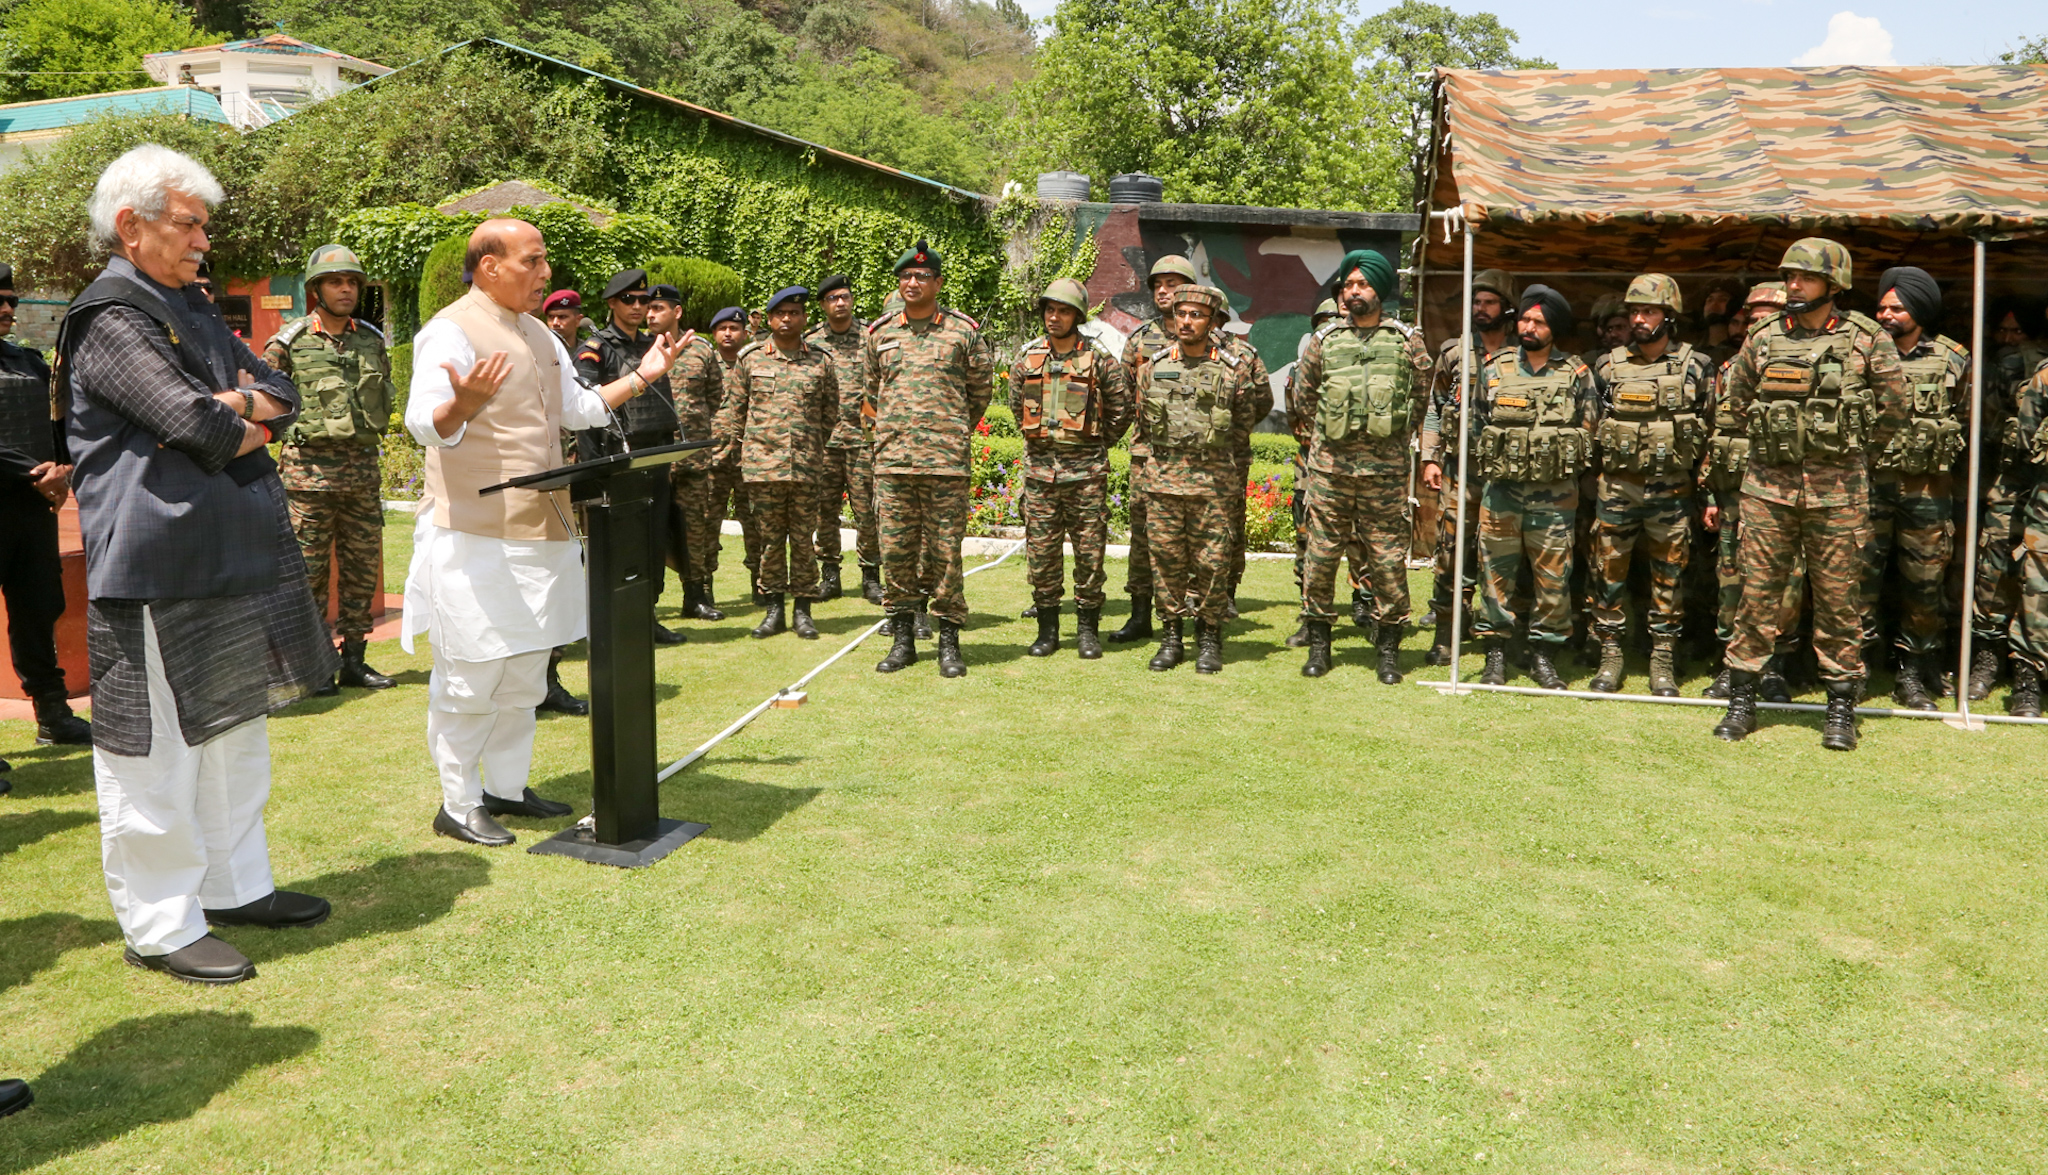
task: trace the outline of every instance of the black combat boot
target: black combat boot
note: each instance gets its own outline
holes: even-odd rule
[[[583,716],[589,714],[589,704],[570,693],[560,681],[558,668],[559,662],[551,658],[546,671],[547,691],[542,701],[536,706],[537,710],[562,713],[577,716]]]
[[[1130,600],[1130,613],[1125,624],[1110,634],[1109,639],[1117,643],[1137,641],[1150,638],[1154,633],[1153,616],[1153,598],[1150,593],[1131,595]]]
[[[1039,609],[1036,614],[1038,625],[1037,639],[1027,648],[1027,655],[1035,657],[1048,657],[1057,650],[1059,642],[1059,614],[1056,606]]]
[[[341,662],[338,674],[338,682],[340,686],[377,690],[392,688],[396,683],[393,679],[378,672],[366,664],[366,640],[362,638],[344,638],[341,647]]]
[[[1303,676],[1313,678],[1325,676],[1331,670],[1331,623],[1327,621],[1310,620],[1304,622],[1307,638],[1308,657],[1301,670]]]
[[[1676,648],[1669,641],[1653,645],[1649,670],[1649,687],[1653,696],[1664,697],[1679,697],[1677,677]]]
[[[1479,684],[1496,686],[1506,684],[1507,671],[1505,642],[1498,638],[1489,638],[1485,642],[1484,654],[1485,658],[1483,670],[1478,680]]]
[[[1530,662],[1527,673],[1539,687],[1546,689],[1565,689],[1565,681],[1558,673],[1553,664],[1547,647],[1532,643],[1530,647]]]
[[[1907,650],[1900,650],[1895,677],[1893,697],[1900,705],[1916,710],[1931,711],[1938,708],[1928,690],[1921,658]]]
[[[1998,642],[1986,641],[1978,644],[1973,651],[1968,683],[1969,699],[1975,701],[1985,700],[1996,684],[2003,670],[2004,651]]]
[[[1239,615],[1234,587],[1231,594],[1227,599],[1226,604],[1225,615],[1227,619],[1234,620],[1239,618]]]
[[[1854,751],[1858,741],[1855,711],[1860,682],[1852,681],[1826,681],[1827,705],[1821,742],[1825,749],[1840,751]]]
[[[1377,678],[1381,684],[1389,685],[1398,684],[1404,679],[1398,668],[1399,649],[1404,627],[1398,624],[1384,623],[1378,625],[1376,632],[1376,642],[1378,653]]]
[[[792,629],[800,639],[811,640],[819,639],[820,634],[813,621],[811,614],[812,600],[797,597],[793,604],[793,612],[791,624]]]
[[[1599,644],[1598,671],[1587,687],[1591,691],[1614,693],[1618,692],[1625,677],[1625,655],[1618,639],[1602,637]]]
[[[1790,687],[1784,675],[1782,655],[1773,655],[1765,664],[1758,679],[1757,692],[1761,700],[1781,704],[1789,703],[1791,699]]]
[[[1222,621],[1211,624],[1197,620],[1196,631],[1198,653],[1194,671],[1199,674],[1219,674],[1223,668],[1222,651]]]
[[[1077,648],[1080,659],[1092,660],[1101,658],[1103,654],[1099,632],[1100,608],[1079,608],[1077,612]]]
[[[1362,629],[1371,627],[1371,597],[1361,588],[1354,588],[1351,605],[1351,619],[1354,626]]]
[[[841,598],[843,594],[842,581],[842,564],[837,558],[829,561],[820,561],[820,576],[821,594],[817,597],[821,602]]]
[[[329,677],[318,686],[310,691],[310,697],[322,698],[338,696],[339,692],[339,686],[336,677]]]
[[[1161,637],[1159,648],[1148,664],[1149,670],[1163,672],[1169,670],[1180,664],[1183,658],[1183,620],[1179,616],[1164,619],[1160,625]]]
[[[945,678],[958,678],[966,675],[967,669],[961,654],[959,642],[959,624],[943,619],[939,621],[938,644],[938,658],[941,676]]]
[[[1702,697],[1725,700],[1730,697],[1730,677],[1731,671],[1724,665],[1715,678],[1702,692]]]
[[[787,631],[784,612],[784,595],[778,593],[765,595],[766,606],[764,618],[749,634],[756,639],[765,639],[774,635]]]
[[[1724,741],[1735,742],[1741,741],[1756,730],[1759,675],[1747,671],[1730,669],[1726,671],[1729,679],[1729,705],[1723,718],[1713,730],[1714,737]]]
[[[914,633],[918,640],[931,640],[933,636],[929,618],[929,597],[919,598],[913,614]]]
[[[911,613],[895,613],[888,617],[893,641],[890,651],[877,665],[877,672],[892,673],[915,663],[919,660],[915,645],[913,619]]]
[[[687,605],[684,612],[685,618],[716,622],[726,619],[726,614],[716,606],[712,582],[706,581],[695,586],[695,604],[693,609]]]
[[[37,723],[36,744],[41,746],[56,745],[89,745],[92,739],[90,723],[75,716],[62,692],[40,695],[33,699],[33,708]]]
[[[1447,666],[1451,664],[1451,653],[1452,635],[1447,613],[1442,613],[1440,622],[1436,626],[1432,636],[1431,646],[1424,658],[1425,664],[1431,666]]]
[[[1307,648],[1310,642],[1308,626],[1308,622],[1303,621],[1298,626],[1296,631],[1284,640],[1285,647],[1296,648]]]
[[[2030,663],[2022,658],[2015,658],[2013,666],[2013,684],[2008,703],[2009,712],[2015,717],[2041,718],[2042,714],[2039,671]]]
[[[882,606],[883,596],[879,567],[861,564],[861,593],[864,599],[876,606]]]
[[[672,646],[687,642],[687,635],[671,630],[656,622],[653,626],[653,637],[655,645],[666,646]]]
[[[1020,618],[1033,619],[1039,617],[1039,607],[1034,603],[1024,608],[1020,613]]]

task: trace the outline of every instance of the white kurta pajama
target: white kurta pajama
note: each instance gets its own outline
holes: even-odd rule
[[[528,783],[535,728],[534,708],[545,696],[545,673],[551,649],[587,636],[586,586],[580,544],[574,540],[510,540],[437,526],[433,501],[422,500],[417,514],[413,555],[406,583],[401,644],[410,653],[418,633],[430,633],[433,656],[427,725],[428,743],[441,781],[444,807],[458,822],[482,804],[483,792],[512,801],[521,798]],[[444,361],[465,374],[478,360],[471,342],[455,322],[437,318],[414,338],[414,368],[404,424],[422,446],[451,449],[465,442],[467,423],[446,439],[434,428],[433,413],[454,396]],[[559,410],[562,426],[574,430],[607,426],[611,414],[602,397],[576,379],[568,352],[554,339],[560,371]]]

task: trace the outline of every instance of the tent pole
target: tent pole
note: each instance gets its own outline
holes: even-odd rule
[[[1450,677],[1454,690],[1461,677],[1461,649],[1463,614],[1464,580],[1466,565],[1467,504],[1469,497],[1468,435],[1472,396],[1474,352],[1470,312],[1473,296],[1474,268],[1474,234],[1469,222],[1463,226],[1463,300],[1459,308],[1462,319],[1458,411],[1458,458],[1455,470],[1456,515],[1454,542],[1450,653]]]
[[[1970,434],[1963,542],[1955,549],[1964,562],[1960,604],[1961,620],[1958,670],[1955,678],[1956,716],[1950,724],[1965,730],[1982,729],[1982,719],[1972,719],[1969,706],[1969,674],[1972,657],[1976,555],[1979,526],[1980,479],[1982,474],[1984,336],[1986,277],[1986,245],[1982,239],[1974,241],[1974,254],[1970,404],[1969,408]]]

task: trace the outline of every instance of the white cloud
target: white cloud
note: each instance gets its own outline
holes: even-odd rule
[[[1795,66],[1835,66],[1839,65],[1892,66],[1898,64],[1893,55],[1893,37],[1877,17],[1862,17],[1849,10],[1835,13],[1829,20],[1827,36],[1821,43],[1794,59],[1791,64]]]

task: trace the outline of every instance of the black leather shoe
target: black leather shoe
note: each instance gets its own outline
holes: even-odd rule
[[[653,637],[656,645],[665,646],[671,646],[685,643],[687,638],[684,634],[670,630],[656,622],[653,626]]]
[[[480,807],[471,811],[466,819],[458,822],[444,807],[438,811],[432,825],[436,833],[461,841],[487,847],[501,847],[516,842],[516,836],[497,822],[486,809]]]
[[[756,627],[751,630],[749,635],[755,639],[763,639],[788,631],[784,610],[784,597],[779,594],[770,594],[765,597],[767,601],[763,618]]]
[[[220,910],[207,909],[202,912],[210,924],[222,926],[257,926],[269,928],[309,928],[325,922],[331,914],[331,906],[327,900],[311,895],[289,891],[276,890],[270,894],[239,907]]]
[[[861,596],[870,603],[878,607],[883,604],[883,592],[881,584],[879,568],[863,564],[861,571],[862,577]]]
[[[928,601],[920,601],[913,615],[914,634],[917,640],[932,640],[934,635],[929,620]]]
[[[310,691],[309,696],[321,698],[339,696],[339,686],[336,678],[329,678],[320,686]]]
[[[1027,607],[1020,612],[1020,618],[1032,619],[1039,616],[1038,605],[1034,604]]]
[[[813,640],[821,639],[819,631],[815,626],[810,610],[812,601],[798,597],[792,604],[790,628],[800,639]]]
[[[1838,751],[1854,751],[1858,742],[1855,707],[1860,690],[1858,681],[1830,681],[1825,683],[1827,698],[1827,707],[1823,725],[1822,746],[1826,749]]]
[[[1126,622],[1123,626],[1109,634],[1108,640],[1118,643],[1147,639],[1154,634],[1152,617],[1153,597],[1147,593],[1131,595],[1131,610]]]
[[[516,815],[537,818],[557,818],[570,815],[573,811],[572,805],[547,799],[540,796],[528,786],[519,800],[511,800],[485,793],[483,800],[484,810],[493,816]]]
[[[547,691],[543,699],[535,708],[540,711],[564,713],[574,716],[587,716],[590,710],[588,702],[574,696],[560,682],[556,665],[550,664],[547,673]]]
[[[1491,685],[1504,685],[1506,681],[1506,653],[1504,641],[1491,637],[1485,643],[1483,668],[1477,683]]]
[[[945,678],[956,678],[966,675],[967,671],[960,649],[959,640],[959,624],[941,619],[938,637],[938,658],[941,676]]]
[[[393,679],[376,671],[366,663],[366,640],[359,638],[343,639],[341,651],[341,664],[337,679],[339,685],[347,687],[380,690],[392,688],[397,684]]]
[[[1317,620],[1303,621],[1303,627],[1306,631],[1306,645],[1309,651],[1306,661],[1300,671],[1304,677],[1319,678],[1328,674],[1331,667],[1331,645],[1330,622]]]
[[[1532,649],[1530,658],[1529,675],[1539,687],[1546,689],[1563,689],[1566,683],[1557,672],[1548,653]]]
[[[0,1117],[6,1117],[27,1108],[33,1104],[34,1099],[31,1089],[24,1080],[11,1079],[0,1079]]]
[[[38,724],[36,742],[38,746],[59,745],[91,745],[91,724],[71,713],[67,699],[60,693],[34,698],[33,709]]]
[[[185,982],[210,985],[223,985],[237,983],[256,977],[256,969],[251,961],[235,948],[210,933],[190,945],[163,955],[144,956],[127,947],[123,958],[132,966],[164,973]]]
[[[1034,657],[1046,657],[1057,651],[1059,644],[1059,614],[1056,608],[1049,607],[1044,610],[1033,610],[1038,623],[1036,640],[1027,648],[1026,655]]]
[[[918,656],[915,646],[911,615],[907,613],[896,613],[889,617],[892,646],[890,650],[877,665],[877,672],[892,673],[918,662]]]
[[[1713,730],[1714,737],[1723,741],[1739,742],[1755,731],[1757,724],[1758,675],[1744,670],[1727,670],[1729,680],[1728,695],[1729,705],[1723,718]]]

